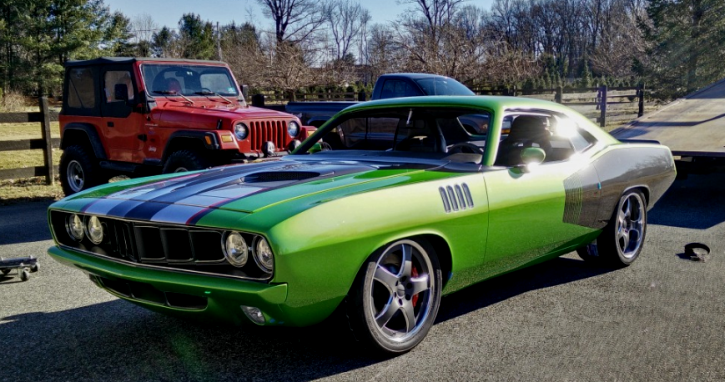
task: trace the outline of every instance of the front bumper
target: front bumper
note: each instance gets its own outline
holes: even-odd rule
[[[287,284],[273,284],[220,277],[153,269],[116,262],[86,254],[68,250],[55,246],[48,249],[48,254],[57,261],[65,265],[79,269],[88,274],[94,283],[114,295],[155,311],[195,319],[225,321],[237,324],[251,322],[244,314],[241,306],[251,306],[261,309],[265,317],[265,325],[295,325],[282,308],[287,298]]]

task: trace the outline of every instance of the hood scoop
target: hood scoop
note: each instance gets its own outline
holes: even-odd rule
[[[319,172],[301,171],[277,171],[273,172],[260,172],[247,175],[242,178],[242,183],[259,183],[268,182],[291,181],[299,181],[322,176]]]

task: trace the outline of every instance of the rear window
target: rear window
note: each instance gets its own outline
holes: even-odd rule
[[[424,91],[428,95],[475,95],[472,91],[462,84],[450,78],[427,78],[425,79],[419,79],[415,81]]]
[[[96,104],[94,77],[92,70],[86,67],[87,68],[74,68],[70,69],[68,77],[68,106],[72,108],[81,109],[91,109],[95,108]]]

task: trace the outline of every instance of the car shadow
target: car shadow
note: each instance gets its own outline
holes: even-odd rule
[[[344,373],[386,360],[372,355],[355,342],[345,322],[338,318],[308,328],[258,327],[253,325],[231,326],[192,322],[151,312],[122,300],[112,301],[63,311],[30,313],[0,318],[0,336],[4,339],[1,347],[8,366],[4,371],[28,380],[260,380],[310,380]],[[560,258],[487,281],[444,298],[437,322],[446,321],[529,291],[553,286],[602,274],[609,270],[588,266],[582,261]],[[34,367],[26,373],[14,373],[14,365],[22,365],[33,359]]]
[[[698,229],[702,230],[710,228],[725,221],[725,204],[719,202],[725,191],[725,173],[714,173],[710,174],[691,175],[686,179],[677,179],[670,188],[655,206],[648,213],[649,224],[653,224],[684,228]]]
[[[51,234],[48,226],[47,213],[47,208],[54,201],[48,200],[43,201],[17,204],[6,206],[0,206],[0,234],[0,245],[24,243],[51,239]]]
[[[443,298],[440,311],[436,322],[443,322],[531,291],[568,283],[612,272],[613,268],[598,267],[587,263],[582,260],[566,258],[557,258],[552,260],[479,283]]]

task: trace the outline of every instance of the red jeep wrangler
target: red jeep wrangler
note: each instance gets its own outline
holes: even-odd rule
[[[290,114],[248,106],[229,68],[225,63],[213,61],[137,58],[98,58],[100,59],[67,62],[63,93],[63,105],[60,115],[61,147],[64,151],[60,163],[61,183],[66,196],[108,181],[115,175],[139,176],[201,169],[216,165],[278,155],[274,152],[294,149],[309,131],[302,127],[298,118]]]

